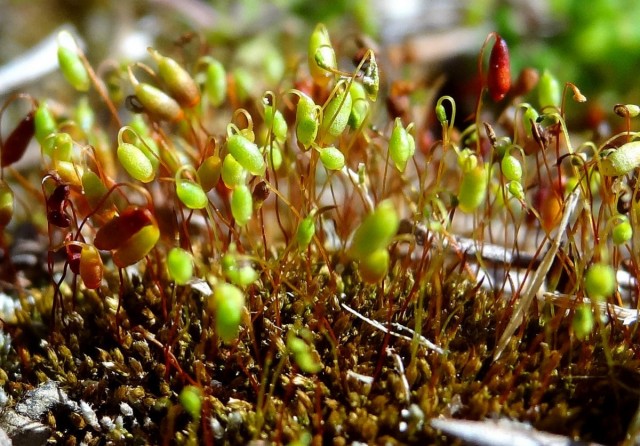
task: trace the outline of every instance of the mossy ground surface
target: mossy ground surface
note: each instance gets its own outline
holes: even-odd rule
[[[453,440],[431,429],[428,419],[442,415],[474,420],[500,416],[528,422],[538,429],[605,444],[621,442],[640,400],[635,389],[640,382],[635,351],[626,347],[636,331],[615,323],[603,334],[611,343],[616,367],[607,367],[598,332],[582,343],[571,339],[566,315],[546,307],[517,332],[505,354],[498,361],[492,360],[497,330],[509,318],[511,304],[504,298],[497,299],[454,273],[425,286],[417,287],[413,268],[399,269],[388,279],[386,291],[362,285],[348,268],[343,274],[344,294],[337,293],[328,276],[317,270],[307,279],[294,267],[283,270],[288,285],[280,287],[277,300],[269,286],[249,292],[252,326],[243,328],[239,341],[219,346],[205,311],[205,296],[187,287],[163,290],[172,310],[164,317],[156,278],[148,271],[133,277],[122,297],[122,305],[116,321],[117,296],[80,292],[73,309],[68,295],[62,324],[48,331],[49,317],[39,323],[30,318],[10,327],[15,351],[5,362],[4,379],[8,394],[19,400],[24,392],[48,380],[57,380],[72,400],[88,402],[101,420],[106,416],[120,427],[97,431],[76,413],[51,413],[48,418],[54,440],[66,445],[85,440],[89,444],[159,444],[173,438],[181,444],[196,427],[180,405],[178,395],[190,375],[206,392],[203,417],[218,420],[199,431],[200,439],[239,445],[255,439],[289,443],[309,432],[318,443],[348,444],[354,441],[399,444],[450,444]],[[306,329],[323,369],[315,375],[302,373],[283,346],[283,331]],[[416,319],[421,318],[421,334],[446,350],[444,354],[426,348],[424,344],[388,335],[345,310],[342,303],[384,326],[393,322],[416,330]],[[123,415],[123,403],[134,409],[128,416]],[[279,307],[280,327],[273,323]],[[399,369],[395,354],[405,369]]]

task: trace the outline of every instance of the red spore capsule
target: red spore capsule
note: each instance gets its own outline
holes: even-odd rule
[[[503,99],[509,90],[511,85],[510,70],[510,62],[508,48],[505,40],[496,34],[496,41],[492,49],[490,56],[488,74],[487,85],[491,98],[497,102]]]
[[[6,167],[20,160],[24,154],[30,141],[35,133],[34,112],[30,112],[23,118],[13,131],[12,131],[4,142],[2,149],[1,166]]]

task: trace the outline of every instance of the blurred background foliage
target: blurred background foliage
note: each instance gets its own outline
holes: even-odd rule
[[[449,39],[442,49],[442,40],[419,40],[420,58],[412,61],[428,69],[459,70],[460,66],[446,63],[449,58],[458,57],[466,70],[474,65],[463,60],[474,60],[487,32],[497,30],[510,45],[514,78],[523,66],[550,70],[561,82],[572,81],[591,99],[599,98],[607,110],[615,102],[638,102],[640,98],[636,70],[640,62],[640,2],[633,0],[433,0],[426,1],[414,0],[271,0],[136,0],[121,2],[102,0],[0,0],[0,98],[17,89],[30,91],[34,84],[25,81],[9,87],[1,82],[17,56],[26,52],[62,25],[72,25],[86,42],[88,55],[96,64],[112,56],[121,60],[137,60],[146,58],[146,45],[165,47],[175,44],[186,33],[192,32],[203,37],[212,50],[260,67],[260,60],[281,56],[281,67],[271,74],[271,79],[296,62],[286,58],[304,48],[311,25],[320,22],[326,23],[338,43],[349,36],[364,33],[372,37],[383,46],[401,46],[414,39],[473,29],[471,40]],[[37,88],[46,87],[50,83],[37,80]],[[425,56],[431,50],[435,57]],[[399,59],[404,62],[410,58],[404,56]]]

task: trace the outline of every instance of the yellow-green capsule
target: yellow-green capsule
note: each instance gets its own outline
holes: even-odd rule
[[[443,124],[448,124],[448,119],[445,107],[444,106],[440,101],[436,106],[435,110],[436,116],[440,124],[445,125]]]
[[[300,221],[296,233],[296,241],[300,249],[303,250],[307,248],[312,240],[315,233],[315,224],[313,219],[311,216],[307,216],[307,217]]]
[[[95,114],[89,103],[87,96],[83,96],[79,101],[76,107],[75,112],[75,119],[77,123],[83,131],[88,135],[94,125],[95,121]]]
[[[478,164],[477,166],[463,174],[463,176],[458,196],[458,206],[461,211],[466,213],[470,213],[476,210],[485,200],[488,182],[486,171],[484,167]]]
[[[155,177],[155,171],[151,162],[141,149],[134,145],[129,143],[122,142],[118,147],[117,152],[117,156],[121,164],[127,172],[133,178],[144,183],[150,183]]]
[[[161,154],[158,145],[151,135],[148,127],[143,118],[139,115],[135,115],[129,125],[122,128],[121,132],[126,131],[123,129],[132,130],[133,138],[125,141],[133,144],[141,150],[151,163],[156,173],[160,165],[160,158]]]
[[[216,155],[213,155],[206,158],[197,170],[198,176],[201,185],[204,191],[208,192],[216,186],[219,180],[221,174],[222,164],[220,157]]]
[[[227,283],[220,283],[215,287],[214,292],[209,302],[209,310],[215,313],[215,330],[217,334],[223,342],[228,343],[232,342],[237,339],[244,309],[245,303],[245,296],[241,289],[234,285]]]
[[[193,256],[187,251],[178,247],[174,247],[169,252],[167,256],[167,267],[170,279],[179,285],[184,285],[193,277]]]
[[[358,270],[363,280],[368,283],[378,283],[386,277],[390,263],[390,256],[387,248],[380,248],[360,259],[358,265]]]
[[[315,28],[310,37],[308,49],[308,62],[310,73],[315,83],[325,87],[333,75],[332,70],[337,69],[337,65],[336,56],[331,43],[328,31],[323,24],[318,24]]]
[[[73,146],[73,141],[70,134],[63,132],[58,133],[53,133],[48,135],[42,146],[43,153],[55,161],[70,161],[72,156]]]
[[[349,249],[349,254],[352,258],[361,260],[370,254],[381,248],[386,248],[395,234],[396,235],[399,225],[399,218],[397,214],[396,209],[391,200],[383,200],[372,213],[367,216],[356,230],[353,237],[351,245]]]
[[[337,136],[341,134],[347,126],[352,107],[352,99],[348,89],[343,85],[339,86],[335,95],[327,103],[323,110],[323,117],[321,125],[321,129],[324,134],[328,134],[333,136]]]
[[[143,259],[155,246],[160,236],[160,232],[156,222],[153,224],[145,226],[127,240],[117,249],[113,253],[113,261],[120,269],[134,264]]]
[[[216,107],[221,105],[225,101],[227,93],[227,78],[225,69],[221,62],[212,58],[206,58],[207,64],[205,83],[204,86],[207,97],[212,106]]]
[[[110,208],[113,203],[112,197],[108,197],[104,202],[103,199],[108,192],[108,190],[100,178],[92,171],[87,169],[83,174],[81,180],[84,195],[88,202],[92,210],[94,210],[99,206],[106,210]]]
[[[247,185],[243,184],[233,189],[231,193],[230,202],[233,217],[239,226],[243,226],[247,224],[252,217],[253,209],[253,200],[251,192]]]
[[[615,245],[620,245],[625,243],[631,239],[633,235],[633,229],[631,224],[629,220],[626,216],[621,216],[618,218],[622,219],[612,228],[612,239]]]
[[[538,113],[533,107],[529,106],[526,110],[523,115],[523,125],[526,133],[528,137],[532,137],[533,133],[532,130],[532,126],[535,126],[539,115]]]
[[[293,356],[295,362],[302,372],[314,374],[320,372],[323,367],[316,354],[314,354],[310,346],[302,339],[296,336],[293,331],[289,331],[287,335],[286,342],[287,348]]]
[[[61,70],[66,80],[78,91],[88,91],[90,84],[90,78],[88,73],[79,56],[79,49],[73,36],[67,31],[61,31],[57,37],[57,42],[58,46],[57,53],[58,62]]]
[[[345,160],[344,156],[341,151],[334,146],[330,146],[328,147],[320,148],[320,160],[325,168],[329,170],[341,170],[345,164]]]
[[[559,108],[562,100],[562,89],[558,80],[546,69],[541,76],[538,83],[538,98],[541,109],[549,107],[554,107]]]
[[[274,110],[274,106],[265,104],[265,113],[264,122],[267,129],[272,132],[273,138],[276,141],[282,143],[286,140],[287,136],[288,127],[283,115],[279,110]]]
[[[165,120],[171,122],[177,122],[183,119],[184,113],[177,101],[161,90],[147,83],[139,82],[135,77],[129,66],[129,77],[134,89],[135,96],[147,113],[152,117],[159,120]]]
[[[233,284],[238,286],[242,288],[245,288],[256,281],[259,276],[256,270],[250,265],[243,265],[239,267],[231,269],[225,273],[226,275]]]
[[[98,250],[95,246],[83,243],[80,256],[79,274],[83,281],[83,282],[88,289],[95,289],[99,288],[103,278],[104,270],[102,259]]]
[[[189,179],[179,178],[181,179],[176,179],[176,193],[181,202],[189,209],[202,209],[206,207],[208,203],[207,195],[199,184]]]
[[[510,181],[507,185],[507,187],[510,193],[515,197],[520,200],[524,200],[525,196],[524,191],[524,189],[522,185],[519,181]]]
[[[241,103],[243,103],[250,99],[254,95],[255,85],[255,81],[251,73],[245,68],[238,67],[233,70],[232,74],[234,82],[235,88],[236,96]]]
[[[576,308],[572,322],[572,326],[574,333],[579,340],[583,340],[593,331],[594,325],[594,319],[592,310],[590,305],[583,303]]]
[[[315,140],[318,132],[319,126],[320,107],[315,104],[313,100],[305,94],[301,94],[296,109],[296,135],[299,142],[307,150]]]
[[[138,83],[134,88],[135,95],[148,113],[156,119],[165,120],[171,122],[177,122],[183,119],[184,115],[183,111],[179,104],[171,97],[159,89],[147,83]]]
[[[267,162],[270,168],[276,171],[280,168],[283,162],[283,155],[278,143],[274,142],[263,148],[266,153]]]
[[[56,122],[51,112],[45,103],[41,103],[36,110],[34,115],[35,135],[38,142],[43,145],[48,136],[56,132],[57,128]]]
[[[257,145],[245,137],[239,134],[232,134],[227,140],[227,148],[229,152],[239,164],[253,175],[260,176],[264,175],[266,168],[266,164],[262,154]]]
[[[180,393],[179,398],[180,402],[184,408],[186,412],[190,415],[192,419],[199,420],[201,415],[202,405],[202,394],[199,388],[194,386],[189,385],[184,387]]]
[[[600,167],[600,174],[607,176],[621,176],[627,174],[640,165],[640,141],[633,141],[623,145],[611,153],[605,158],[601,160]]]
[[[196,83],[189,73],[177,62],[172,58],[162,55],[157,51],[152,48],[147,49],[158,65],[158,75],[163,82],[168,92],[182,107],[191,108],[198,104],[200,100],[200,92]]]
[[[221,170],[221,177],[227,188],[232,189],[245,183],[247,176],[247,172],[243,166],[239,163],[237,161],[232,154],[227,154],[224,159]]]
[[[584,284],[585,290],[590,298],[595,301],[601,301],[612,294],[616,288],[616,275],[612,266],[604,263],[594,263],[587,271],[585,275]]]
[[[506,179],[510,181],[519,181],[522,177],[523,172],[521,163],[514,155],[506,154],[501,161],[501,166],[502,172]]]
[[[11,220],[14,213],[14,195],[12,190],[9,186],[4,180],[0,180],[0,229],[8,225]]]
[[[360,82],[352,82],[349,89],[350,95],[352,99],[352,107],[348,122],[349,126],[353,129],[357,129],[361,127],[369,111],[369,104],[364,87]]]
[[[415,141],[410,133],[402,126],[402,122],[400,118],[396,118],[392,132],[389,141],[389,154],[397,170],[403,173],[409,160],[415,154]]]

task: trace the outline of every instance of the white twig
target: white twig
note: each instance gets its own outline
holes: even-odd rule
[[[341,306],[346,310],[357,317],[366,322],[370,325],[385,333],[410,341],[414,338],[392,331],[388,330],[385,326],[378,322],[370,319],[359,313],[342,302]],[[420,345],[435,351],[440,354],[444,354],[445,350],[430,341],[423,336],[416,333],[413,330],[395,323],[394,326],[399,327],[410,332],[414,335],[417,335],[419,340]]]
[[[609,313],[625,325],[630,325],[638,322],[639,312],[638,310],[623,307],[605,302],[598,302],[596,303],[603,313]],[[576,296],[567,294],[545,292],[542,296],[544,300],[562,308],[569,309],[574,307],[576,303]],[[584,304],[591,304],[591,300],[585,297],[581,299]]]
[[[576,188],[567,199],[560,224],[556,235],[542,261],[525,290],[522,294],[509,322],[498,343],[494,355],[494,360],[498,359],[504,350],[513,334],[524,320],[524,315],[528,310],[537,292],[541,290],[549,270],[560,246],[560,242],[565,234],[569,219],[576,207],[580,193],[580,189]]]
[[[387,355],[392,357],[394,361],[395,366],[400,376],[405,396],[405,403],[408,404],[410,403],[410,388],[405,372],[404,366],[402,360],[398,354],[394,352],[393,348],[387,346],[386,351]]]

